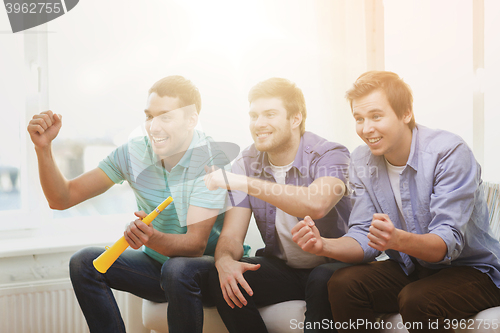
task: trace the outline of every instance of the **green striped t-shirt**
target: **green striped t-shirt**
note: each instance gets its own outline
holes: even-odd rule
[[[209,237],[205,253],[213,256],[223,222],[226,191],[221,189],[210,191],[206,188],[203,179],[205,174],[204,165],[214,165],[227,169],[229,168],[229,161],[222,151],[218,149],[215,143],[201,132],[195,131],[189,148],[181,159],[169,172],[163,168],[160,160],[153,150],[147,136],[134,138],[127,143],[119,147],[99,163],[100,167],[114,183],[121,184],[124,180],[129,183],[135,194],[138,209],[144,211],[148,214],[166,198],[172,195],[173,201],[152,223],[155,229],[165,233],[184,234],[187,230],[187,213],[190,205],[211,209],[219,209],[221,213],[219,214]],[[168,258],[145,246],[142,250],[148,255],[161,263],[165,262]]]

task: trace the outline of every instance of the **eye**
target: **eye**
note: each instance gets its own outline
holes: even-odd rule
[[[267,114],[267,117],[270,118],[274,117],[276,114],[277,113],[271,112]]]
[[[256,120],[257,118],[258,117],[254,114],[249,114],[250,120]]]
[[[160,116],[160,120],[165,122],[166,121],[170,121],[172,118],[172,116],[167,113],[168,114],[164,114]]]
[[[358,118],[360,117],[356,118],[355,119],[356,123],[358,123],[358,124],[363,122],[363,118]]]
[[[153,117],[150,115],[146,115],[145,118],[146,121],[150,121]]]
[[[382,117],[380,115],[376,114],[374,114],[372,118],[375,120],[378,120]]]

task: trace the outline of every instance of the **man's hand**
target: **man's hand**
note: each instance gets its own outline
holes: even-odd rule
[[[49,110],[33,116],[28,125],[27,129],[30,135],[32,141],[37,148],[44,148],[50,145],[51,141],[57,136],[62,125],[62,116],[54,113]]]
[[[216,262],[216,267],[218,271],[221,290],[224,298],[228,305],[233,309],[235,305],[241,308],[248,303],[247,302],[240,290],[237,284],[241,285],[248,295],[252,296],[254,293],[243,276],[243,273],[248,270],[254,271],[260,269],[260,264],[252,264],[236,261],[228,257],[226,258],[222,258]]]
[[[367,235],[370,241],[369,241],[368,245],[375,249],[380,251],[384,251],[388,249],[391,249],[399,251],[400,237],[403,232],[405,231],[395,228],[388,215],[384,214],[377,214],[379,213],[373,215],[372,223],[369,229],[369,234]]]
[[[205,184],[208,189],[212,191],[221,188],[231,190],[242,190],[241,186],[245,183],[246,177],[229,172],[226,171],[215,166],[205,166],[206,175],[204,177]]]
[[[300,246],[302,250],[316,255],[320,254],[323,250],[324,243],[320,235],[319,231],[315,225],[314,221],[308,215],[302,221],[298,222],[296,226],[293,227],[291,231],[292,235],[292,240]]]
[[[210,166],[205,166],[204,168],[206,172],[206,174],[204,177],[205,184],[207,188],[211,191],[221,188],[227,189],[227,185],[225,181],[224,176],[221,169],[219,169],[214,166],[208,167]]]
[[[154,229],[152,225],[147,225],[141,220],[148,215],[143,211],[133,213],[139,218],[129,224],[124,232],[124,236],[126,240],[133,249],[139,249],[142,245],[146,245],[150,239],[153,235]]]

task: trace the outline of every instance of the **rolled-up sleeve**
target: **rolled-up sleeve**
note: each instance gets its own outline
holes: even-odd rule
[[[341,180],[347,185],[348,181],[349,167],[350,161],[350,155],[348,150],[345,146],[338,145],[337,147],[328,150],[319,156],[314,162],[314,171],[313,178],[317,179],[321,177],[333,177],[337,178]]]
[[[442,238],[447,246],[447,253],[441,262],[435,264],[449,264],[461,254],[464,246],[464,231],[470,219],[474,207],[475,193],[480,183],[480,171],[471,151],[464,143],[460,143],[441,156],[436,168],[434,190],[431,196],[430,205],[430,210],[432,219],[430,223],[428,232],[435,234]]]
[[[357,174],[358,168],[362,168],[365,166],[357,166],[352,163],[349,169],[351,193],[351,198],[353,206],[349,220],[349,231],[342,237],[350,237],[356,240],[360,245],[364,253],[363,261],[368,262],[373,261],[381,252],[373,248],[368,245],[369,240],[367,236],[368,235],[373,215],[376,213],[376,209],[371,199],[368,191]],[[364,173],[367,171],[363,169]]]

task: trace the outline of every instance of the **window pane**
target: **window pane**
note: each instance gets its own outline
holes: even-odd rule
[[[24,91],[25,89],[23,80],[24,72],[24,39],[22,34],[0,33],[0,47],[3,51],[0,55],[0,107],[3,125],[0,134],[0,211],[21,209],[21,135],[24,135],[24,129],[21,133],[21,128],[24,128],[24,116],[25,108]],[[7,15],[0,15],[0,31],[10,31],[10,26],[7,19]]]
[[[485,147],[484,146],[485,158],[483,172],[483,179],[495,182],[500,183],[500,174],[499,170],[500,160],[499,148],[500,136],[500,132],[498,128],[500,121],[500,113],[498,109],[498,77],[500,77],[500,43],[498,33],[500,30],[500,2],[493,0],[485,0],[485,68],[484,77],[481,86],[484,92],[485,104],[485,131],[484,135]]]

